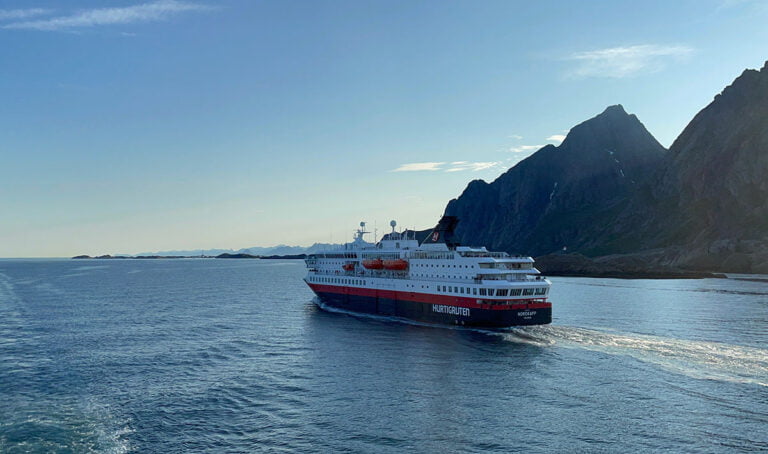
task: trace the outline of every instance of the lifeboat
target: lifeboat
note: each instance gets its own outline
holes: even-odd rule
[[[354,263],[347,263],[341,266],[346,271],[353,271],[355,266]]]
[[[383,267],[388,270],[395,270],[399,271],[404,270],[408,268],[408,261],[401,259],[396,259],[392,260],[383,260]]]
[[[383,263],[381,259],[372,259],[368,260],[363,260],[363,266],[367,269],[373,269],[378,270],[383,268],[384,267]]]

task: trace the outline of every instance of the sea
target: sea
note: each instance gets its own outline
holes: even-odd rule
[[[500,330],[437,327],[395,319],[322,310],[303,281],[304,263],[297,260],[184,259],[155,260],[0,260],[0,453],[361,452],[540,452],[768,452],[768,281],[728,279],[680,280],[629,280],[552,277],[553,324]]]

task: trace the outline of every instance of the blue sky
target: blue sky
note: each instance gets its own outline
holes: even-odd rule
[[[233,248],[284,243],[297,245],[348,240],[360,219],[384,230],[391,218],[405,226],[425,228],[435,224],[448,200],[459,195],[470,179],[490,180],[544,144],[558,143],[569,128],[618,102],[637,117],[667,147],[694,115],[746,68],[760,68],[768,57],[768,2],[721,0],[637,2],[595,1],[236,1],[177,0],[51,1],[0,1],[0,214],[0,257],[62,256],[178,249]]]

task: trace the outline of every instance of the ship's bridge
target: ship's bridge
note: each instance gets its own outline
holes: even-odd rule
[[[415,231],[410,231],[406,230],[402,232],[397,232],[395,228],[397,224],[393,219],[390,223],[393,232],[387,234],[376,244],[376,248],[385,250],[418,249],[419,244],[415,236]]]
[[[415,249],[419,247],[418,241],[413,239],[385,239],[387,240],[382,240],[375,246],[379,249],[389,250],[410,249]]]

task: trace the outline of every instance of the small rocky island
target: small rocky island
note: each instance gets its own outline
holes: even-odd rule
[[[262,256],[243,253],[223,253],[215,256],[202,255],[188,256],[176,256],[154,255],[126,256],[120,256],[104,255],[98,256],[80,255],[72,257],[72,259],[213,259],[211,258],[220,259],[305,259],[307,254],[279,255]]]

